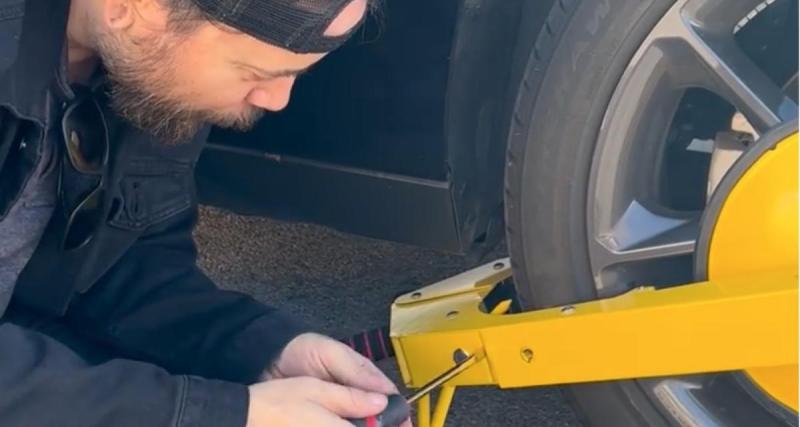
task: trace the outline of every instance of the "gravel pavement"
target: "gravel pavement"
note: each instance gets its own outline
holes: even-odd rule
[[[222,287],[246,292],[263,302],[291,310],[324,333],[337,337],[344,336],[387,322],[389,306],[395,294],[429,284],[472,267],[464,258],[411,246],[353,236],[314,225],[278,222],[270,219],[236,216],[214,208],[203,208],[196,236],[200,252],[200,266]],[[580,426],[578,420],[557,389],[549,388],[500,391],[494,388],[471,388],[458,391],[448,421],[447,426]],[[401,382],[392,359],[379,365],[391,378]],[[504,257],[501,246],[492,257]]]

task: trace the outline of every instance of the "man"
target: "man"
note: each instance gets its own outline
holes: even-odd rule
[[[217,289],[197,267],[191,233],[197,214],[192,175],[209,124],[247,129],[264,110],[278,111],[287,104],[295,78],[351,36],[367,14],[368,0],[71,0],[0,0],[0,307],[0,426],[65,426],[347,426],[345,419],[378,414],[396,388],[377,368],[353,350],[244,295]]]

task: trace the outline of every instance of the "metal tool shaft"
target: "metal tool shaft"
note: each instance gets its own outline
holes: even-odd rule
[[[470,366],[475,359],[475,353],[467,357],[434,379],[427,383],[411,395],[407,397],[407,401],[409,404],[413,403],[429,393],[436,388],[442,385],[458,375]]]

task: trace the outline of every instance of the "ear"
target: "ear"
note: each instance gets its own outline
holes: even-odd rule
[[[135,16],[136,12],[133,0],[101,0],[102,6],[102,20],[105,25],[112,29],[119,30],[129,29],[134,23],[136,19]]]

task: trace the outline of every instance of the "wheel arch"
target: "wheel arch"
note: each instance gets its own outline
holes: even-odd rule
[[[452,44],[449,72],[445,98],[444,130],[448,179],[452,184],[453,205],[456,209],[455,215],[462,238],[462,247],[472,247],[471,253],[481,255],[496,245],[504,236],[503,191],[506,146],[511,122],[511,114],[529,50],[543,26],[548,13],[555,0],[536,1],[510,0],[500,2],[492,0],[463,0],[459,6]]]

